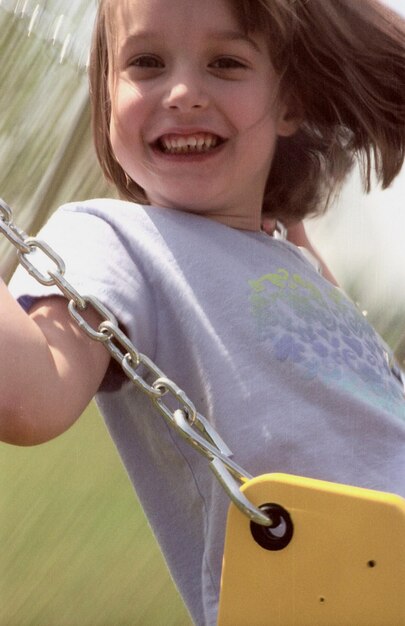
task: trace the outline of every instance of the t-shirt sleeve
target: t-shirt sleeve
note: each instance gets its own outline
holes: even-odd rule
[[[81,296],[95,296],[117,319],[120,325],[130,337],[139,351],[149,354],[154,352],[153,309],[150,295],[145,278],[137,266],[122,233],[99,214],[87,210],[78,205],[66,205],[58,209],[38,234],[37,238],[47,243],[63,260],[66,268],[64,276]],[[19,266],[11,280],[9,287],[11,292],[25,310],[29,309],[38,299],[62,294],[57,286],[44,286],[29,274],[23,267]],[[41,252],[33,252],[32,261],[46,276],[48,268],[51,272],[56,269],[55,264]]]

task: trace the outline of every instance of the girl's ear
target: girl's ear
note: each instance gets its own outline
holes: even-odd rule
[[[280,105],[277,129],[278,135],[286,137],[293,135],[299,128],[304,119],[304,113],[302,105],[296,98],[291,97],[283,99]]]

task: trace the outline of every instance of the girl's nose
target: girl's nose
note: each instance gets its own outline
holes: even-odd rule
[[[171,109],[175,109],[181,112],[185,112],[196,109],[202,109],[207,107],[209,102],[209,98],[200,81],[195,77],[184,77],[174,77],[169,86],[163,101],[165,108]]]

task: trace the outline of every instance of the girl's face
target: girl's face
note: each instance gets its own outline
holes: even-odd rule
[[[110,78],[112,113],[110,128],[112,146],[117,159],[127,174],[143,188],[150,204],[197,213],[237,228],[256,230],[260,227],[262,199],[278,135],[290,135],[296,128],[296,122],[288,117],[285,105],[278,98],[278,79],[272,66],[264,37],[258,33],[245,36],[225,0],[115,0],[114,5],[113,68]]]

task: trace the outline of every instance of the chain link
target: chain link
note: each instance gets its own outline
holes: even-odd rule
[[[30,247],[24,242],[28,237],[26,234],[15,226],[12,221],[12,210],[5,202],[0,199],[0,230],[5,236],[14,246],[18,252],[26,253],[30,253]]]
[[[179,403],[181,409],[185,414],[190,424],[194,425],[197,418],[197,412],[194,405],[182,389],[177,386],[173,381],[165,377],[161,377],[153,383],[153,388],[161,393],[161,397],[155,397],[153,401],[155,405],[166,418],[172,419],[173,415],[173,411],[166,403],[163,398],[169,394],[173,399]]]
[[[4,200],[0,199],[0,215],[1,219],[5,224],[9,224],[12,222],[13,216],[11,207],[7,204]]]
[[[238,483],[245,483],[251,476],[231,460],[232,453],[206,418],[200,415],[186,393],[160,370],[151,359],[136,350],[135,346],[119,327],[116,317],[96,297],[89,295],[82,295],[65,279],[65,264],[59,255],[46,243],[34,237],[30,237],[14,224],[12,209],[0,198],[0,230],[17,250],[17,255],[20,263],[35,280],[46,286],[57,286],[68,302],[68,312],[82,331],[93,340],[103,343],[112,358],[118,362],[128,379],[149,396],[153,404],[168,423],[191,445],[210,461],[209,466],[225,491],[240,510],[252,520],[261,525],[268,526],[272,523],[269,517],[247,500],[240,490]],[[57,267],[44,272],[34,265],[32,258],[36,250],[41,252]],[[93,310],[100,319],[97,328],[92,327],[86,319],[84,313]],[[176,405],[173,409],[168,402],[169,398]]]
[[[28,253],[18,249],[17,254],[19,262],[27,271],[32,276],[41,284],[47,286],[51,286],[55,284],[55,282],[48,270],[47,275],[46,275],[39,270],[28,257],[37,250],[39,250],[45,254],[49,259],[55,263],[58,273],[62,275],[65,273],[65,266],[63,260],[53,251],[51,247],[44,242],[33,237],[27,237],[23,243],[28,247]]]
[[[80,310],[84,310],[86,307],[86,302],[84,298],[76,291],[64,277],[64,275],[59,272],[55,272],[49,271],[49,275],[53,278],[53,284],[59,288],[62,293],[68,301],[73,301]]]
[[[98,299],[93,296],[81,296],[80,298],[82,306],[72,299],[68,302],[68,310],[72,318],[83,332],[91,339],[104,343],[108,340],[108,335],[100,329],[100,324],[104,322],[109,321],[113,326],[118,328],[118,323],[115,317]],[[80,308],[83,312],[86,311],[91,310],[95,311],[102,321],[95,330],[87,321],[80,311]],[[71,288],[69,284],[69,291]]]
[[[99,327],[100,331],[106,335],[106,340],[103,342],[106,348],[114,359],[121,365],[125,359],[131,362],[135,370],[141,362],[141,357],[140,355],[132,343],[124,333],[113,323],[107,320],[101,323]]]

